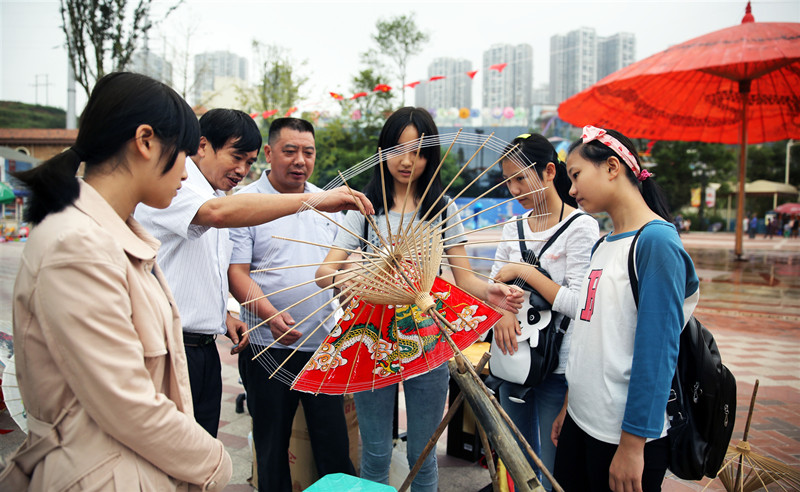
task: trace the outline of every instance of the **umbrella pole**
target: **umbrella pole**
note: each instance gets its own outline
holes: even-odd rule
[[[426,458],[435,447],[442,434],[453,418],[463,402],[465,397],[462,391],[449,406],[448,411],[431,437],[408,475],[402,485],[397,491],[404,492],[410,487],[411,483],[421,468]],[[490,357],[489,353],[485,352],[476,367],[477,372],[482,372]],[[494,473],[491,467],[490,472],[494,482]],[[487,466],[489,459],[487,457]]]
[[[747,112],[749,101],[749,97],[751,82],[750,80],[739,81],[739,92],[742,96],[742,107],[740,149],[739,178],[738,183],[735,245],[735,256],[737,261],[747,261],[743,254],[743,227],[744,213],[745,191],[746,168],[747,154]]]

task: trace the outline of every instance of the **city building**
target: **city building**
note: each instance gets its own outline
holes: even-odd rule
[[[550,103],[557,104],[587,88],[602,78],[634,62],[635,58],[635,36],[629,33],[620,33],[607,37],[598,37],[594,28],[583,27],[563,35],[555,35],[551,37],[550,48],[550,99]]]
[[[585,27],[570,32],[565,35],[555,35],[551,37],[550,50],[550,82],[551,102],[558,103],[592,85],[597,79],[597,37],[594,29]]]
[[[488,109],[511,107],[515,108],[519,107],[528,108],[531,104],[533,81],[533,47],[528,44],[520,44],[515,46],[506,44],[495,44],[483,53],[482,75],[483,87],[482,107]],[[507,65],[501,69],[494,69],[490,67],[505,63]]]
[[[194,58],[195,78],[196,82],[195,89],[195,105],[207,104],[205,99],[210,98],[215,93],[226,88],[216,86],[216,80],[224,80],[227,87],[231,79],[237,80],[246,85],[248,78],[248,59],[227,51],[216,51],[197,54]]]
[[[171,63],[167,61],[162,57],[149,50],[135,52],[132,57],[130,67],[130,71],[140,73],[149,76],[166,84],[172,86],[173,68]]]
[[[444,79],[425,82],[415,87],[415,105],[419,107],[432,108],[472,108],[472,78],[466,74],[472,70],[472,63],[468,60],[443,57],[434,59],[428,67],[428,77],[444,76]]]
[[[626,66],[635,62],[636,48],[635,35],[631,33],[618,33],[611,36],[598,38],[598,47],[597,78],[600,80]]]

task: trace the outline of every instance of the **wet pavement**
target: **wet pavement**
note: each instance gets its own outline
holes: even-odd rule
[[[701,282],[701,299],[695,314],[714,334],[725,364],[731,369],[738,382],[737,416],[732,445],[741,440],[754,383],[757,378],[760,384],[748,441],[755,452],[773,457],[800,469],[800,240],[782,239],[744,239],[746,262],[734,261],[732,234],[691,233],[683,236],[684,244],[695,262]],[[250,474],[250,452],[247,438],[250,428],[249,415],[234,413],[235,398],[242,390],[239,384],[235,358],[227,354],[227,344],[219,341],[223,364],[224,390],[220,436],[234,459],[234,476],[226,491],[252,491],[246,480]],[[439,462],[441,491],[477,491],[489,483],[488,471],[475,464],[446,455],[444,435],[436,449]],[[0,244],[0,332],[11,333],[11,294],[23,243]],[[7,454],[22,438],[22,434],[5,412],[0,414],[0,432],[11,431],[0,435],[0,455]],[[710,480],[686,482],[668,476],[663,488],[666,492],[702,490]],[[484,233],[470,239],[476,240],[497,237],[495,233]],[[405,428],[405,413],[401,397],[400,428]],[[0,338],[0,355],[7,356],[8,349]],[[717,481],[706,490],[724,490]]]

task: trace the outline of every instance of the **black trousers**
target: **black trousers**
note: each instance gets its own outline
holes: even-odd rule
[[[269,377],[272,371],[268,371],[260,358],[255,360],[252,346],[248,346],[239,356],[240,374],[247,393],[246,402],[253,421],[253,438],[257,462],[258,490],[262,492],[288,492],[292,491],[288,451],[293,421],[299,401],[302,401],[312,449],[319,477],[334,473],[356,474],[349,457],[349,444],[342,396],[318,395],[291,390],[288,383]],[[300,372],[313,354],[312,352],[296,352],[282,367],[295,376]],[[266,351],[279,365],[291,354],[293,350],[273,348]]]
[[[222,390],[221,363],[216,343],[196,346],[185,345],[195,419],[212,436],[217,437],[220,417]]]
[[[609,469],[618,445],[606,443],[593,438],[578,427],[567,413],[558,441],[553,475],[566,492],[590,492],[609,491]],[[642,491],[647,492],[660,491],[668,464],[668,456],[669,446],[667,437],[647,442],[644,448],[644,469],[642,479]]]

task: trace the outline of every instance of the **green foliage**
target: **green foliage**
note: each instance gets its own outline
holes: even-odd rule
[[[377,145],[377,132],[371,135],[357,129],[348,123],[343,117],[339,117],[324,127],[316,129],[316,139],[317,156],[314,173],[311,178],[312,182],[322,187],[338,177],[338,173],[346,170],[370,157],[375,153]],[[362,190],[371,175],[371,171],[366,171],[347,181],[353,189]]]
[[[783,183],[785,179],[786,167],[786,148],[787,140],[756,145],[748,146],[747,180],[748,182],[760,179]],[[796,186],[800,185],[800,143],[790,147],[790,160],[789,183]]]
[[[419,29],[414,18],[414,14],[393,17],[387,20],[381,19],[376,22],[376,34],[371,35],[377,46],[362,54],[363,60],[370,66],[377,68],[382,68],[382,58],[388,59],[393,65],[393,71],[400,83],[398,89],[402,94],[401,99],[402,105],[405,105],[404,92],[408,61],[412,56],[418,54],[429,39],[429,35]]]
[[[267,110],[278,110],[275,114],[266,119],[261,119],[261,133],[265,144],[267,143],[269,126],[273,120],[284,116],[288,110],[299,105],[303,88],[309,78],[299,74],[296,67],[302,67],[306,62],[295,63],[290,57],[288,52],[285,48],[274,45],[266,45],[258,41],[254,40],[252,44],[256,57],[256,63],[258,67],[258,81],[253,87],[237,87],[239,104],[249,112],[261,113]],[[259,153],[258,161],[254,166],[258,173],[266,167],[263,153]],[[309,120],[313,119],[306,114],[302,116]]]
[[[368,135],[378,135],[386,119],[393,112],[392,101],[393,97],[391,92],[371,92],[380,84],[388,84],[388,79],[374,68],[368,68],[361,71],[352,78],[352,93],[367,92],[369,96],[359,98],[352,101],[348,100],[339,101],[343,115],[352,114],[353,110],[358,109],[362,118],[353,121],[353,126],[358,130]]]
[[[40,128],[44,129],[59,128],[65,128],[66,114],[64,110],[59,108],[21,103],[21,102],[0,101],[0,128]]]
[[[135,6],[129,6],[128,0],[60,0],[60,11],[63,23],[61,27],[65,35],[70,61],[77,81],[88,96],[96,81],[107,73],[124,70],[130,62],[140,36],[144,36],[154,25],[149,19],[152,0],[139,0]],[[180,0],[168,9],[167,16],[180,5]]]
[[[659,141],[652,146],[652,159],[656,165],[651,170],[656,176],[656,181],[665,192],[670,209],[674,213],[684,206],[691,205],[691,188],[704,187],[710,182],[724,182],[734,179],[737,166],[736,161],[736,153],[732,147],[719,144],[714,144],[695,142],[675,142]]]

